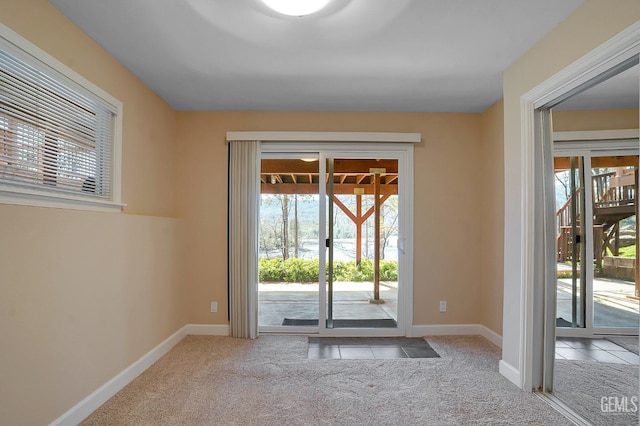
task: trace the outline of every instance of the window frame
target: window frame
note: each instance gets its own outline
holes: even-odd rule
[[[59,73],[90,93],[101,101],[110,105],[114,110],[111,146],[112,153],[110,166],[111,192],[109,199],[98,199],[94,197],[77,194],[42,190],[36,187],[29,187],[7,184],[0,181],[0,204],[7,204],[82,210],[120,212],[125,205],[121,200],[122,123],[123,103],[109,94],[23,37],[0,22],[0,47],[16,49],[36,60],[43,70],[49,68]]]

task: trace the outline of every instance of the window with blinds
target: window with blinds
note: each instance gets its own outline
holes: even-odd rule
[[[25,191],[34,194],[43,193],[50,197],[85,199],[109,202],[119,202],[114,195],[114,129],[119,108],[63,73],[7,40],[0,37],[0,189],[16,192]]]

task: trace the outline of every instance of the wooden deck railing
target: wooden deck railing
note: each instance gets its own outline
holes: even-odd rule
[[[607,213],[607,209],[620,208],[634,205],[636,196],[634,171],[622,175],[612,172],[592,176],[593,199],[594,215],[600,214],[604,217]],[[556,213],[557,239],[557,245],[558,261],[565,261],[571,258],[572,231],[571,205],[574,200],[571,196]],[[594,255],[600,260],[604,248],[602,240],[605,231],[602,225],[605,221],[598,221],[597,217],[594,226]],[[580,188],[576,192],[576,201],[580,207]],[[579,230],[580,222],[580,213],[578,209],[577,217],[578,221],[577,225]]]
[[[594,207],[599,208],[616,207],[626,205],[633,204],[635,200],[635,180],[633,175],[629,175],[617,176],[615,172],[611,172],[598,175],[592,176],[594,196]]]

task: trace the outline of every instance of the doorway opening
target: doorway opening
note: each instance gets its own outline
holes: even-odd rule
[[[582,414],[576,412],[577,405],[563,401],[555,396],[556,332],[563,329],[556,326],[557,266],[558,258],[557,247],[553,144],[556,140],[553,130],[551,110],[563,102],[637,65],[640,51],[640,25],[635,23],[564,69],[520,96],[521,155],[522,167],[518,172],[524,177],[520,182],[522,215],[516,221],[523,231],[517,238],[505,239],[507,251],[511,239],[520,249],[522,263],[519,269],[522,286],[516,294],[520,299],[520,308],[511,309],[505,303],[505,319],[512,312],[518,312],[520,321],[515,334],[505,326],[503,356],[500,366],[501,373],[526,390],[537,391],[555,407],[577,424],[588,424]],[[615,126],[624,129],[613,133],[625,133],[629,139],[635,139],[635,152],[637,156],[638,126]],[[638,108],[638,72],[629,82],[637,84],[635,90],[625,91],[635,101],[629,108]],[[570,383],[568,390],[583,397],[576,402],[584,404],[585,399],[581,390],[594,388]],[[597,397],[590,406],[599,416],[611,414],[601,411]],[[637,380],[630,376],[633,390],[626,395],[637,396]],[[508,359],[515,352],[519,358],[511,364]],[[511,169],[506,176],[516,176]],[[505,284],[505,299],[509,289]],[[636,336],[633,347],[638,348]],[[637,373],[638,363],[632,365]],[[620,381],[612,380],[615,387]],[[568,374],[572,379],[579,376]],[[619,100],[622,96],[609,98]],[[505,282],[509,275],[505,271]],[[609,417],[607,425],[614,419]],[[505,228],[510,224],[507,218]],[[606,392],[600,392],[600,399]]]
[[[531,310],[533,321],[527,343],[540,343],[545,350],[540,353],[523,354],[525,359],[532,357],[523,384],[531,378],[532,389],[542,391],[541,395],[578,424],[587,420],[600,424],[611,424],[610,413],[603,411],[599,402],[601,398],[615,393],[637,399],[638,357],[638,289],[636,283],[637,212],[638,138],[637,112],[629,127],[615,131],[606,130],[553,132],[556,121],[560,122],[560,112],[567,108],[566,120],[606,113],[600,109],[572,109],[572,105],[579,104],[585,99],[593,105],[600,92],[596,90],[598,84],[621,88],[630,94],[631,103],[627,108],[638,110],[638,57],[636,53],[612,68],[596,74],[588,81],[559,97],[537,101],[533,112],[535,135],[533,139],[539,147],[533,162],[540,185],[533,192],[541,198],[531,205],[542,220],[536,220],[531,229],[535,232],[532,283],[528,290],[536,289],[527,305]],[[637,422],[637,412],[626,412],[624,421]],[[627,263],[633,266],[626,271],[621,266]],[[616,108],[609,106],[615,114]]]

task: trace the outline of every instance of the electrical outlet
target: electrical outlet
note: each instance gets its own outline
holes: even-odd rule
[[[443,313],[447,311],[447,302],[445,301],[440,301],[439,304],[439,309],[441,313]]]
[[[212,313],[216,313],[218,309],[217,303],[216,301],[212,301],[211,304],[211,311]]]

